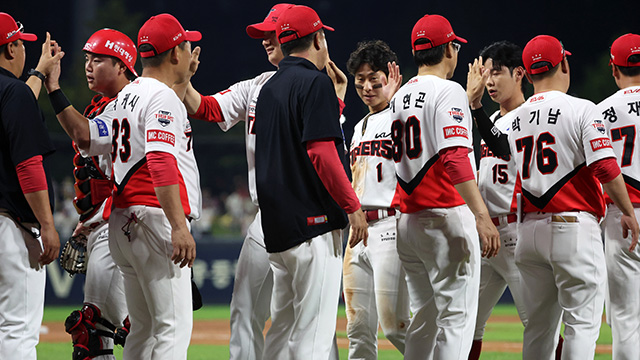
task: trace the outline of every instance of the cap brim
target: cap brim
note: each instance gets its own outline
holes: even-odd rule
[[[21,39],[25,41],[35,41],[37,40],[37,36],[35,34],[29,33],[20,33],[19,39]]]
[[[570,51],[564,50],[565,56],[571,56],[572,54]]]
[[[266,23],[262,22],[264,23],[258,23],[247,26],[246,31],[249,37],[256,39],[261,39],[264,37],[264,33],[266,32],[275,31],[275,23]]]
[[[323,24],[323,29],[330,31],[335,31],[334,28],[331,27]]]
[[[202,36],[200,32],[198,31],[185,31],[186,35],[186,40],[189,41],[193,42],[196,41],[200,41],[202,38]]]
[[[456,35],[456,40],[462,43],[467,43],[467,40],[461,37],[457,36]]]

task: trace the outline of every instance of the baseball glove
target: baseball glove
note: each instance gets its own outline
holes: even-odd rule
[[[79,235],[72,236],[66,243],[63,248],[60,258],[61,266],[72,276],[78,273],[85,274],[86,272],[86,263],[87,239],[84,234],[77,234]]]

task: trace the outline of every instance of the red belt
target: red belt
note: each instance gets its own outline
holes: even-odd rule
[[[364,211],[367,221],[369,222],[380,219],[393,216],[395,215],[396,211],[394,208],[389,208],[385,209],[367,210]]]
[[[511,213],[506,216],[507,222],[509,224],[517,221],[517,216],[515,213]],[[492,221],[495,226],[499,226],[500,224],[500,216],[496,217],[494,217],[491,219]]]

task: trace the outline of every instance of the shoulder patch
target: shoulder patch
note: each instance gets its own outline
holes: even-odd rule
[[[98,135],[101,137],[109,136],[109,133],[108,128],[103,120],[102,120],[98,118],[91,120],[97,125],[98,129]]]
[[[597,130],[602,134],[604,134],[606,133],[606,129],[604,124],[602,120],[595,119],[597,120],[593,120],[593,127]]]
[[[155,115],[156,118],[160,124],[164,127],[168,126],[174,119],[170,111],[159,110]]]
[[[464,113],[461,108],[452,107],[451,110],[448,111],[449,116],[455,121],[459,123],[464,119]]]

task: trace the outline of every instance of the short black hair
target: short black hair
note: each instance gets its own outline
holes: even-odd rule
[[[436,65],[443,61],[445,51],[445,47],[449,45],[446,43],[429,49],[421,50],[415,50],[413,56],[415,64],[419,67],[423,65],[430,66]],[[414,45],[417,45],[429,43],[429,40],[425,39],[417,39]]]
[[[637,65],[639,66],[629,66],[627,67],[615,65],[619,70],[621,74],[628,77],[632,77],[640,75],[640,64]],[[640,54],[634,54],[636,55],[632,55],[628,58],[628,62],[636,63],[640,63]]]
[[[157,67],[161,65],[164,60],[168,55],[173,48],[164,52],[151,57],[141,57],[141,63],[143,68],[152,67]],[[150,44],[146,43],[140,45],[138,49],[139,53],[151,51],[155,51],[154,47]],[[184,41],[177,45],[183,50],[186,46],[187,41]]]
[[[534,69],[545,67],[545,66],[550,68],[549,70],[542,73],[536,74],[530,74],[531,79],[535,82],[552,76],[557,72],[561,65],[562,61],[555,66],[551,68],[551,62],[542,61],[532,65],[531,68]],[[564,57],[563,60],[564,62]]]
[[[398,62],[397,55],[391,49],[388,44],[381,40],[372,40],[358,43],[357,48],[351,53],[347,63],[347,70],[353,76],[363,64],[368,64],[374,72],[383,71],[388,77],[388,68],[387,63],[394,62]]]
[[[317,31],[300,38],[293,40],[287,42],[281,45],[281,50],[284,56],[288,56],[293,53],[307,50],[313,42],[314,37],[316,33],[323,31],[322,29]],[[279,39],[280,38],[295,34],[295,31],[286,31],[279,35]]]
[[[522,57],[522,49],[517,45],[508,41],[498,41],[482,49],[480,55],[483,59],[485,61],[490,58],[493,63],[493,70],[500,70],[503,66],[507,67],[512,75],[514,70],[518,67],[524,68]],[[521,85],[522,92],[524,93],[526,89],[526,78],[523,78]]]
[[[1,45],[0,46],[0,54],[2,54],[5,50],[7,47],[8,43],[5,44]]]

